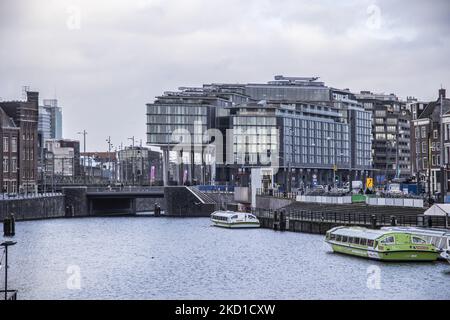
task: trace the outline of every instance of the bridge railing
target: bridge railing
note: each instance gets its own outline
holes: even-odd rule
[[[161,186],[155,187],[151,187],[131,186],[124,186],[122,187],[89,187],[87,188],[87,192],[106,192],[104,193],[113,192],[158,192],[158,191],[162,192],[164,189],[164,187],[159,187]]]

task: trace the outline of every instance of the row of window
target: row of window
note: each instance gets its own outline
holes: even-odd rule
[[[330,234],[330,235],[329,239],[333,241],[351,244],[354,244],[364,246],[373,247],[375,242],[373,240],[362,238],[355,237],[351,237],[340,235]]]
[[[3,137],[3,152],[9,152],[10,149],[12,153],[13,152],[17,152],[17,139],[16,137],[12,137],[10,140],[9,137]],[[11,140],[11,145],[10,143]]]
[[[3,160],[3,172],[6,173],[12,172],[13,174],[17,169],[17,158],[14,157],[10,159],[8,157],[4,157]]]
[[[187,115],[207,115],[207,106],[196,106],[176,105],[148,105],[147,110],[148,115],[161,115],[165,114],[172,115],[178,115],[182,116]]]

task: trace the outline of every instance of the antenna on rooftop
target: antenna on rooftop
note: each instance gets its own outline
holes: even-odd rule
[[[22,99],[26,100],[27,98],[27,93],[30,89],[30,87],[28,86],[24,86],[26,85],[22,86]]]

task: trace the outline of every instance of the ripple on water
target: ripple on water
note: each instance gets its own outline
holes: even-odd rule
[[[211,227],[208,218],[177,219],[140,217],[136,218],[100,218],[19,222],[16,227],[18,244],[11,251],[10,285],[20,290],[20,298],[27,299],[249,299],[450,299],[450,266],[444,263],[406,264],[376,262],[332,253],[324,242],[322,236],[260,229],[246,230],[230,230]],[[81,290],[69,290],[66,285],[69,275],[65,272],[70,265],[79,266],[81,274]],[[380,290],[369,289],[367,285],[367,268],[374,265],[380,268]]]

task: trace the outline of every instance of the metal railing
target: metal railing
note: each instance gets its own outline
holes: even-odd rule
[[[400,226],[414,226],[436,228],[446,228],[446,222],[445,217],[435,216],[413,215],[396,215],[342,212],[319,212],[293,209],[281,210],[272,210],[257,208],[252,208],[252,213],[256,215],[259,218],[274,219],[276,212],[283,212],[285,217],[291,221],[318,222],[346,225],[365,226],[373,226],[374,222],[377,227],[397,225]]]
[[[17,295],[18,291],[16,290],[6,290],[6,299],[4,299],[2,300],[12,301],[17,300]],[[4,296],[5,298],[5,290],[0,290],[0,301],[1,301]]]

